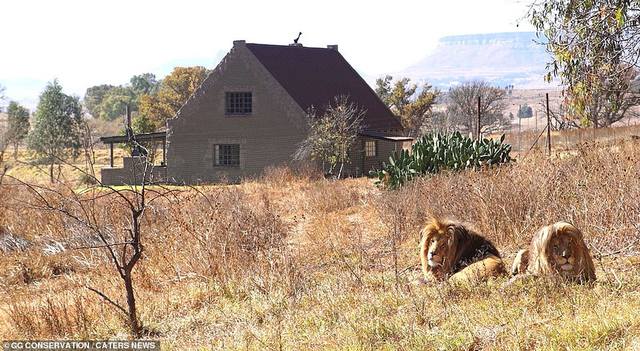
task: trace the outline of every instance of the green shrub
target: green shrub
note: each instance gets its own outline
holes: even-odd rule
[[[422,137],[412,146],[411,152],[404,150],[389,157],[389,163],[383,163],[382,169],[371,171],[370,175],[378,178],[377,184],[381,184],[390,188],[397,188],[416,176],[437,173],[442,170],[448,170],[457,171],[467,169],[478,169],[484,166],[489,166],[508,162],[512,160],[510,156],[511,145],[504,143],[504,135],[498,140],[489,139],[475,140],[464,136],[458,132],[451,134],[429,134]]]

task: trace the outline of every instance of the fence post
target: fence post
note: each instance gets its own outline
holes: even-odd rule
[[[550,121],[549,102],[549,95],[550,94],[546,93],[546,105],[547,125],[547,134],[548,152],[548,156],[551,156],[551,135],[550,130],[551,126]]]
[[[521,141],[522,136],[521,123],[522,118],[521,117],[519,113],[518,121],[519,119],[518,128],[518,148],[521,152],[522,148]]]
[[[480,140],[481,126],[481,98],[482,97],[478,96],[478,107],[477,126],[477,140]]]

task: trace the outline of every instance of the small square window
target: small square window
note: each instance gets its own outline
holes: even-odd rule
[[[377,153],[377,142],[374,140],[369,140],[365,141],[365,156],[368,157],[375,157]]]
[[[240,152],[240,144],[215,144],[214,147],[214,166],[239,166]]]
[[[244,115],[252,113],[252,92],[225,92],[225,114],[230,115]]]

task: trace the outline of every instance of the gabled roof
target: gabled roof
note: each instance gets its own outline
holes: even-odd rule
[[[266,68],[303,110],[307,111],[312,106],[320,113],[333,101],[336,96],[345,95],[367,112],[363,122],[366,130],[384,131],[389,130],[401,130],[402,126],[399,121],[365,81],[351,66],[336,49],[328,48],[315,48],[296,46],[288,46],[257,44],[249,44],[245,45]]]

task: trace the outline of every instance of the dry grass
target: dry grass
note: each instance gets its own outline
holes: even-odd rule
[[[31,183],[44,184],[49,184],[49,166],[36,158],[35,154],[25,147],[20,147],[18,150],[17,158],[14,158],[14,150],[12,146],[7,149],[4,158],[4,163],[1,167],[8,166],[7,174]],[[85,160],[81,154],[76,160],[71,159],[61,166],[60,180],[67,184],[77,186],[81,185],[82,173],[87,171]],[[95,173],[97,178],[100,179],[100,169],[109,165],[109,151],[105,148],[96,148],[94,151]],[[118,147],[114,147],[114,167],[122,167],[122,159],[125,154],[125,150]],[[55,172],[56,177],[58,171],[56,167]]]
[[[396,192],[379,191],[369,179],[351,179],[337,182],[296,175],[285,169],[271,169],[263,178],[233,186],[211,186],[182,192],[177,199],[156,201],[144,217],[145,256],[135,272],[141,319],[153,337],[164,341],[163,349],[447,349],[640,350],[640,260],[636,259],[640,237],[640,144],[631,140],[610,145],[585,144],[574,153],[548,159],[536,152],[512,165],[486,171],[442,174],[415,182]],[[102,251],[69,249],[89,236],[57,213],[34,211],[28,204],[35,199],[6,180],[0,192],[0,291],[0,339],[31,338],[107,338],[126,335],[126,325],[119,314],[83,286],[89,285],[123,300],[115,273]],[[451,216],[471,222],[497,245],[509,263],[517,248],[527,244],[537,227],[559,220],[570,220],[583,230],[592,253],[596,256],[598,280],[593,286],[562,285],[545,281],[525,281],[503,289],[506,277],[467,290],[441,285],[415,286],[411,282],[420,276],[417,254],[418,229],[430,214]],[[101,198],[99,224],[117,229],[126,224],[114,198]]]

